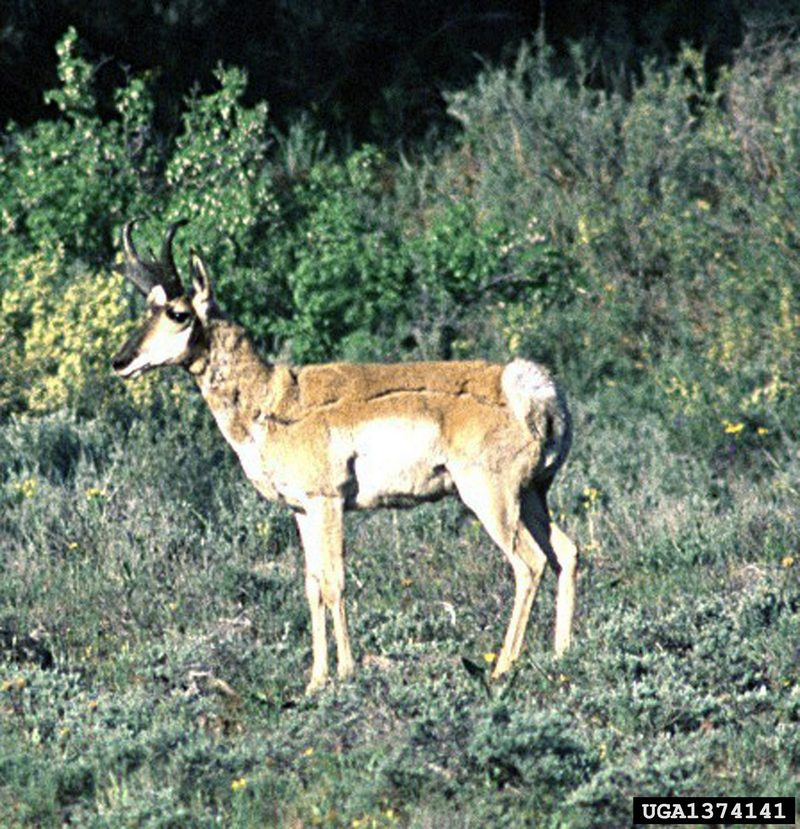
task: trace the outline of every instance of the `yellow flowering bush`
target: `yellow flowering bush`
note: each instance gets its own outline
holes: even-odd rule
[[[128,317],[122,277],[115,275],[84,273],[71,277],[66,271],[64,249],[58,246],[52,251],[42,251],[19,260],[7,281],[9,287],[0,298],[0,360],[5,368],[0,375],[0,411],[27,411],[42,413],[65,407],[81,413],[95,412],[130,393],[138,403],[148,402],[152,394],[153,383],[145,381],[128,386],[114,377],[109,364],[110,357],[130,333],[134,324]]]

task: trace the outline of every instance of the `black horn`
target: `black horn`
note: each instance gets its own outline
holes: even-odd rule
[[[172,223],[169,227],[162,244],[161,255],[161,264],[164,274],[163,286],[169,298],[181,295],[184,291],[181,280],[176,268],[172,251],[172,242],[177,230],[187,224],[188,220],[182,218]]]
[[[124,276],[130,280],[143,295],[147,296],[156,283],[154,276],[146,264],[141,259],[134,244],[131,233],[133,226],[139,219],[132,219],[125,223],[122,230],[122,240],[124,255],[124,266],[118,269]]]
[[[180,296],[183,292],[183,287],[175,265],[172,250],[172,242],[175,234],[179,228],[186,224],[188,220],[182,219],[174,222],[170,225],[163,241],[160,260],[146,260],[141,257],[135,247],[132,236],[132,228],[139,219],[132,219],[125,223],[122,232],[122,239],[125,258],[123,273],[146,297],[155,285],[161,285],[169,298]]]

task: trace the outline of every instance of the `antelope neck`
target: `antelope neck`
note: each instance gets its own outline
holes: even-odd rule
[[[246,437],[257,418],[265,413],[270,399],[269,388],[274,369],[260,358],[244,329],[236,324],[221,320],[210,323],[207,333],[208,343],[204,353],[189,366],[189,371],[194,375],[202,394],[218,423],[229,441],[239,441]]]

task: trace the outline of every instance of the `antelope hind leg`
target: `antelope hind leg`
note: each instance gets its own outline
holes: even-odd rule
[[[499,486],[491,476],[485,473],[468,475],[463,474],[455,478],[461,499],[476,515],[492,539],[504,553],[513,570],[515,582],[515,596],[511,615],[500,653],[492,677],[497,678],[504,674],[518,657],[522,647],[531,609],[547,560],[533,537],[520,520],[520,503],[518,498]]]
[[[552,521],[550,527],[550,542],[557,560],[560,567],[558,578],[555,637],[554,647],[556,655],[560,656],[564,654],[571,644],[573,619],[575,606],[577,571],[577,549],[573,541]]]
[[[577,572],[577,548],[572,541],[550,517],[545,498],[534,490],[528,490],[523,495],[521,504],[522,520],[556,572],[558,581],[556,603],[556,616],[554,650],[557,656],[563,655],[570,646],[575,603]]]

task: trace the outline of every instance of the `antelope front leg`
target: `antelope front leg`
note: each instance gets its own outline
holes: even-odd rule
[[[305,576],[306,592],[311,614],[313,653],[312,675],[306,690],[309,694],[319,690],[327,681],[328,671],[325,606],[332,611],[337,649],[338,675],[343,678],[353,672],[354,665],[347,628],[344,602],[343,507],[338,498],[317,497],[309,501],[305,513],[298,513],[296,518],[304,550],[306,571]]]
[[[324,498],[321,506],[323,527],[322,536],[323,558],[323,571],[322,594],[324,603],[331,611],[337,650],[337,674],[341,679],[353,674],[354,664],[348,632],[345,607],[344,524],[343,505],[340,499],[332,498]]]
[[[323,687],[327,681],[328,669],[326,623],[325,612],[322,595],[322,589],[324,565],[321,539],[322,529],[321,512],[314,506],[309,506],[304,513],[296,513],[296,520],[304,552],[305,562],[305,590],[310,610],[313,660],[311,678],[306,688],[306,694],[311,694]]]

